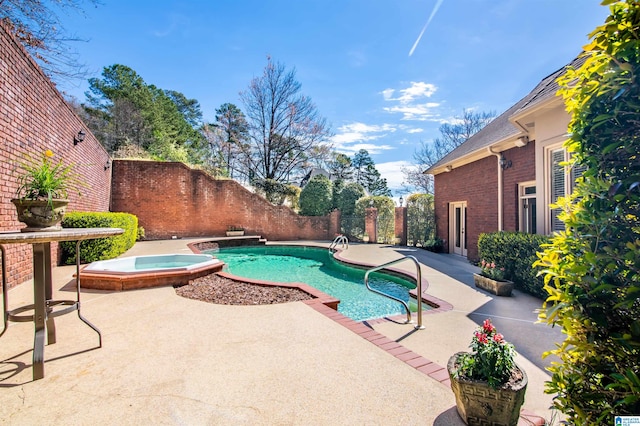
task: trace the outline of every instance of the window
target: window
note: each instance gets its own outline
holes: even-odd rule
[[[522,232],[531,233],[535,234],[537,232],[536,219],[536,189],[535,182],[529,182],[519,184],[519,230]]]
[[[585,169],[584,167],[575,167],[568,173],[568,167],[563,164],[570,159],[569,154],[563,147],[549,150],[550,189],[549,196],[549,204],[555,204],[560,197],[565,197],[571,194],[575,186],[576,179],[581,176]],[[558,217],[561,209],[551,209],[551,223],[550,232],[561,231],[565,229],[564,224]]]

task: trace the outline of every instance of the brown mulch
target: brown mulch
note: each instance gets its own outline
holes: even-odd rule
[[[191,281],[186,285],[176,288],[176,293],[183,297],[211,303],[229,305],[257,305],[283,303],[295,301],[309,300],[313,297],[300,289],[274,286],[267,286],[236,281],[215,274],[211,274]]]

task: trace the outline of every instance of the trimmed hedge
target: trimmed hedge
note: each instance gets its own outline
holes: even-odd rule
[[[83,241],[80,245],[80,259],[83,264],[99,260],[112,259],[122,254],[134,245],[138,235],[138,220],[136,216],[128,213],[94,212],[70,212],[65,215],[62,222],[63,228],[90,228],[107,227],[124,229],[124,233],[116,236]],[[76,253],[76,241],[59,242],[62,250],[62,262],[68,264],[74,264]]]
[[[537,276],[538,270],[533,267],[533,263],[538,260],[536,253],[541,251],[541,245],[550,243],[551,239],[547,236],[517,232],[497,232],[493,233],[484,233],[479,236],[478,243],[478,251],[481,259],[489,262],[493,262],[499,267],[505,267],[505,278],[514,282],[515,287],[519,289],[542,299],[546,299],[548,295],[544,288],[544,280],[542,276]]]

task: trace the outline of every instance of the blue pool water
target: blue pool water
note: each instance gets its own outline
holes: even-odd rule
[[[367,290],[364,284],[365,271],[336,261],[327,249],[311,247],[293,246],[261,246],[257,247],[239,247],[208,251],[227,264],[228,271],[236,276],[279,282],[298,282],[305,283],[341,300],[338,311],[357,321],[405,313],[401,304]],[[409,297],[409,290],[415,288],[414,282],[387,274],[376,273],[370,275],[370,283],[372,287],[399,298],[407,302],[412,310],[416,309],[415,299]],[[423,309],[430,309],[427,305],[423,303]]]

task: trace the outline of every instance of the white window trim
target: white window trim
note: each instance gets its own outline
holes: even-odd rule
[[[518,228],[520,232],[526,232],[523,230],[524,226],[524,212],[522,206],[522,200],[526,198],[527,199],[535,199],[537,206],[538,193],[538,189],[536,185],[536,181],[518,182]],[[536,194],[525,194],[524,190],[529,187],[536,187]],[[536,226],[537,228],[537,221]]]

